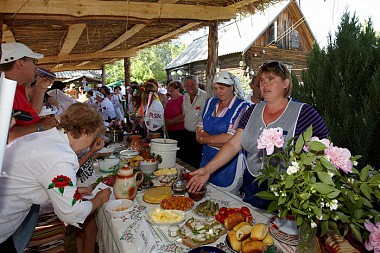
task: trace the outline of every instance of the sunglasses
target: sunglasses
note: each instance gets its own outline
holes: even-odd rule
[[[31,60],[35,66],[36,64],[37,66],[38,60],[36,59],[27,57],[23,57],[22,60]]]
[[[268,63],[263,63],[260,67],[259,69],[261,70],[266,69],[271,70],[269,69],[273,69],[277,67],[278,67],[281,72],[282,72],[285,77],[287,76],[285,71],[281,65],[281,63],[277,61],[273,61]]]

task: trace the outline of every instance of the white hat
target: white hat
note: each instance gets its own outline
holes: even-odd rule
[[[75,88],[77,86],[73,83],[71,83],[69,87],[71,88]]]
[[[95,90],[95,95],[101,98],[105,98],[104,94],[100,93],[102,92],[96,91]]]
[[[27,57],[35,59],[40,59],[44,57],[44,55],[42,54],[37,53],[33,52],[30,48],[25,45],[21,43],[15,43],[6,43],[1,45],[2,49],[2,52],[0,64],[3,64],[15,61],[20,59],[24,57]]]
[[[158,93],[160,93],[164,95],[168,94],[167,93],[167,89],[162,87],[158,89]]]

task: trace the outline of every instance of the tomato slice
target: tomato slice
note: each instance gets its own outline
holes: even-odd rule
[[[230,215],[236,212],[235,211],[233,208],[232,209],[231,207],[228,211],[228,215]]]
[[[245,218],[246,222],[251,223],[253,219],[253,216],[251,215],[246,215]]]

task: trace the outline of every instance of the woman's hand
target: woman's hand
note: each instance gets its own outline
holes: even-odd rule
[[[111,190],[110,188],[106,188],[106,189],[100,191],[96,194],[95,198],[97,198],[101,200],[101,204],[102,204],[106,203],[109,199],[110,198]]]
[[[208,180],[210,178],[210,174],[206,168],[204,167],[198,169],[197,170],[190,173],[191,177],[192,176],[186,186],[186,187],[190,193],[192,193],[200,190]]]
[[[79,193],[83,196],[92,195],[92,189],[89,185],[88,187],[79,187],[77,188]]]

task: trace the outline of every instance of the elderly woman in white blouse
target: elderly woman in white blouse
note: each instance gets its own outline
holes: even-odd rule
[[[12,235],[21,224],[29,212],[33,204],[41,204],[50,200],[59,219],[74,226],[85,223],[86,218],[109,199],[110,193],[109,189],[98,192],[94,198],[88,201],[82,201],[82,196],[91,193],[87,188],[76,187],[76,173],[79,168],[77,154],[91,145],[102,128],[102,121],[99,115],[87,105],[80,103],[75,103],[69,107],[61,117],[61,121],[57,127],[46,131],[34,133],[18,138],[6,147],[4,163],[2,169],[2,176],[0,180],[0,252],[15,252]]]

